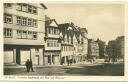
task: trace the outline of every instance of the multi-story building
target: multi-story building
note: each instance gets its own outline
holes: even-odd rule
[[[93,57],[94,60],[98,58],[99,56],[99,46],[97,42],[92,39],[89,39],[88,42],[88,55],[92,57]]]
[[[72,62],[80,62],[84,61],[86,56],[87,56],[87,51],[88,45],[87,32],[86,28],[77,28],[77,26],[76,26],[72,23],[66,23],[64,24],[60,24],[60,28],[62,35],[63,39],[61,45],[62,48],[61,51],[62,49],[61,54],[61,58],[64,63],[67,62],[69,61],[67,60],[72,60]]]
[[[80,33],[79,40],[80,38],[79,43],[80,51],[79,51],[81,55],[79,62],[80,61],[84,61],[87,56],[88,52],[88,44],[87,33],[88,33],[86,28],[78,28]]]
[[[46,16],[45,27],[46,29],[45,30],[46,34],[45,32],[45,45],[44,60],[44,64],[47,65],[55,65],[60,64],[60,60],[61,46],[60,35],[60,31],[57,23],[55,19],[51,19],[47,17]]]
[[[33,64],[42,65],[43,63],[44,44],[45,22],[44,10],[48,8],[43,4],[39,4],[31,3],[30,4],[24,3],[4,3],[4,63],[7,64],[25,64],[25,61],[28,59],[32,59],[33,63]]]
[[[68,64],[70,60],[74,59],[73,58],[73,54],[74,56],[73,51],[74,51],[73,40],[73,32],[72,28],[69,23],[65,23],[63,24],[59,24],[60,31],[61,43],[61,64]]]
[[[81,28],[73,25],[74,29],[74,33],[73,40],[74,50],[75,58],[76,62],[80,62],[84,61],[88,53],[87,48],[88,50],[88,45],[87,32],[86,28]]]

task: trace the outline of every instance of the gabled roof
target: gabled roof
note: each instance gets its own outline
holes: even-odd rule
[[[60,33],[61,31],[63,36],[67,35],[68,38],[69,36],[72,37],[74,33],[72,29],[68,29],[70,26],[72,28],[69,23],[65,23],[63,24],[59,24],[60,31]]]
[[[47,7],[42,3],[39,4],[45,9],[47,9]]]
[[[58,24],[55,19],[50,19],[50,17],[45,16],[45,26],[46,26],[58,27]]]
[[[48,25],[51,26],[58,27],[58,25],[55,19],[52,19],[50,24]]]

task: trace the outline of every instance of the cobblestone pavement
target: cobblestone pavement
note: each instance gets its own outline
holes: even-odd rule
[[[31,72],[27,73],[25,68],[24,67],[20,68],[5,68],[4,70],[4,74],[7,75],[47,75],[49,76],[54,75],[58,76],[56,75],[61,76],[59,75],[64,76],[86,76],[95,75],[99,75],[110,76],[108,75],[115,76],[120,76],[124,75],[124,64],[122,63],[119,63],[115,64],[80,64],[69,66],[52,66],[38,67],[34,67],[34,72]]]

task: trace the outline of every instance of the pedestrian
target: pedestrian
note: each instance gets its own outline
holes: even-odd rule
[[[29,69],[33,72],[34,72],[33,67],[32,59],[31,58],[29,62],[30,66]]]
[[[25,63],[27,71],[28,73],[30,69],[29,70],[30,66],[29,62],[30,62],[28,58],[26,62],[27,63]]]
[[[68,67],[70,62],[68,58],[67,63]]]

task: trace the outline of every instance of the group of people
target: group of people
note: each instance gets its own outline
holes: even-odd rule
[[[75,59],[67,59],[66,62],[68,66],[73,64],[74,63],[75,65],[76,61]],[[62,58],[61,65],[63,65],[65,61],[64,62],[64,58],[63,60]]]
[[[25,63],[27,71],[28,73],[31,69],[32,72],[34,72],[33,67],[32,59],[28,60],[30,59],[27,59],[26,63]]]

